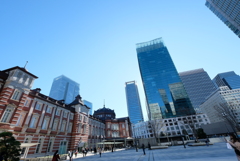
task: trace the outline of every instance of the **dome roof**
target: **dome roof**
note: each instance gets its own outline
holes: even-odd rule
[[[95,111],[94,110],[94,115],[97,114],[106,114],[104,113],[109,114],[114,114],[115,116],[115,114],[114,110],[112,110],[108,108],[105,107],[105,104],[104,107],[99,109]]]

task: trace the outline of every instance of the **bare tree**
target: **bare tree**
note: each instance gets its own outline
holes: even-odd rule
[[[193,118],[191,117],[193,116],[186,116],[186,119],[183,120],[183,122],[186,126],[186,123],[191,129],[193,135],[197,140],[198,136],[197,129],[195,126],[195,123]],[[186,132],[186,129],[185,130]]]
[[[216,113],[216,115],[220,118],[224,118],[225,121],[231,126],[234,131],[240,131],[240,127],[238,123],[237,119],[235,115],[237,107],[238,108],[239,108],[238,106],[240,105],[236,104],[230,102],[228,103],[221,103],[212,107],[215,109]]]
[[[150,126],[151,132],[156,140],[157,144],[158,143],[161,141],[157,138],[160,138],[161,132],[161,131],[165,131],[163,128],[165,127],[165,123],[164,123],[163,119],[157,119],[153,120],[149,120],[148,123],[149,128]]]

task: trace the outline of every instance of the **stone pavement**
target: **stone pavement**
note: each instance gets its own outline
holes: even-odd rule
[[[110,152],[103,153],[101,158],[98,153],[95,155],[90,152],[91,153],[88,153],[86,157],[82,157],[82,154],[78,154],[77,158],[73,158],[74,161],[97,161],[95,160],[102,161],[108,161],[106,160],[113,161],[237,161],[234,151],[226,148],[226,143],[221,142],[223,143],[216,143],[212,145],[208,146],[198,146],[194,147],[186,146],[186,149],[182,146],[174,146],[170,147],[167,149],[162,149],[150,150],[146,149],[146,155],[143,155],[143,153],[142,149],[138,149],[137,153],[135,149],[122,150],[118,150],[113,152],[114,153]]]

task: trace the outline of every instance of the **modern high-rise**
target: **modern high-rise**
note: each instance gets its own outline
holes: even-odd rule
[[[135,124],[139,122],[143,121],[143,117],[141,105],[139,95],[138,89],[137,85],[135,81],[125,82],[126,102],[127,100],[128,113],[131,123]]]
[[[234,71],[230,71],[230,72],[221,73],[216,75],[213,80],[213,81],[216,85],[217,86],[219,87],[224,86],[228,86],[230,90],[231,89],[236,89],[240,88],[240,76],[235,73]]]
[[[240,1],[238,0],[206,0],[206,1],[205,5],[218,17],[239,37],[240,37]]]
[[[80,88],[78,83],[63,75],[54,78],[50,92],[49,96],[57,100],[64,100],[65,103],[68,104],[75,100],[75,98],[79,93]]]
[[[91,116],[92,114],[92,110],[93,106],[92,103],[86,100],[82,100],[84,101],[82,102],[90,108],[89,113]]]
[[[151,120],[159,118],[167,118],[195,114],[195,112],[181,80],[173,62],[167,48],[163,42],[162,38],[157,38],[157,39],[150,41],[136,44],[136,48],[137,52],[139,66],[143,84],[146,98],[147,102],[147,110],[149,119]]]
[[[191,71],[180,72],[179,75],[181,79],[189,97],[194,108],[197,113],[202,113],[202,112],[199,107],[200,105],[205,99],[208,96],[217,89],[206,71],[203,70],[205,69],[199,68],[201,69],[189,70]]]

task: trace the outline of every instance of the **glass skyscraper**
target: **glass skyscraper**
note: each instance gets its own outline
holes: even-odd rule
[[[54,79],[52,85],[49,96],[57,100],[64,100],[66,104],[68,104],[75,100],[75,98],[79,93],[79,85],[78,83],[63,75],[60,76]]]
[[[128,113],[131,123],[135,124],[139,122],[144,120],[143,117],[141,105],[139,95],[138,89],[137,85],[135,81],[125,82],[126,102],[127,100]]]
[[[173,62],[169,53],[162,39],[163,38],[159,38],[148,42],[138,43],[136,46],[137,53],[139,66],[142,79],[144,87],[145,94],[147,102],[147,106],[148,116],[150,120],[161,118],[167,118],[195,114],[195,113],[185,89]]]
[[[89,113],[91,116],[92,114],[92,110],[93,106],[92,103],[86,100],[82,100],[84,101],[82,102],[90,108]]]
[[[197,113],[202,113],[202,112],[199,107],[201,104],[205,99],[208,96],[212,93],[217,89],[216,87],[209,76],[208,73],[201,68],[202,69],[198,69],[182,72],[180,72],[179,75],[181,79],[189,97],[194,108]]]
[[[230,71],[230,72],[221,73],[215,76],[213,80],[213,81],[216,85],[216,86],[220,87],[223,86],[227,86],[231,89],[235,89],[240,88],[240,76],[235,73],[234,71]]]
[[[205,5],[218,17],[239,37],[240,37],[240,1],[238,0],[206,0],[206,1]]]

